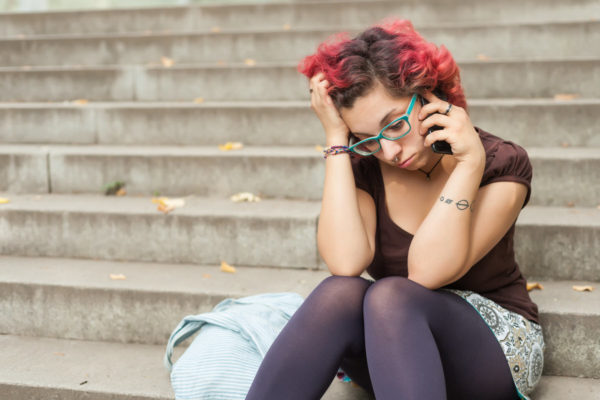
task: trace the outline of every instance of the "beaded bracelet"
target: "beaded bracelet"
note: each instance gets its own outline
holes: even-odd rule
[[[330,155],[335,155],[343,153],[350,153],[349,147],[347,146],[332,146],[328,147],[323,150],[324,156],[323,158],[327,158]]]

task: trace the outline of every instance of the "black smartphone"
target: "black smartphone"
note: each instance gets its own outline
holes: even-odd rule
[[[445,154],[453,154],[451,147],[446,141],[435,141],[431,146],[432,150],[436,153]],[[428,130],[427,135],[437,130],[443,129],[442,127],[435,125]],[[429,102],[422,96],[419,96],[422,107]],[[435,95],[446,102],[445,96],[442,96],[434,92]],[[431,115],[431,114],[427,116],[429,117]]]

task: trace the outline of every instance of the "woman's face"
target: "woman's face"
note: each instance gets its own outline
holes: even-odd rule
[[[392,97],[378,82],[375,87],[364,96],[357,98],[352,109],[342,108],[340,114],[351,132],[360,140],[377,135],[383,127],[406,112],[411,100],[410,96],[399,98]],[[420,168],[424,168],[431,163],[433,153],[430,147],[424,147],[424,136],[420,135],[420,122],[417,117],[422,105],[417,100],[409,116],[411,131],[405,136],[395,141],[380,139],[381,149],[374,156],[388,165],[409,170],[416,170]],[[396,157],[398,162],[393,161]]]

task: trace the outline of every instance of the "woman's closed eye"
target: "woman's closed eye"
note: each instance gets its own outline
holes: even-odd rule
[[[396,130],[400,130],[405,128],[405,122],[404,120],[400,120],[400,121],[388,127],[387,129]]]

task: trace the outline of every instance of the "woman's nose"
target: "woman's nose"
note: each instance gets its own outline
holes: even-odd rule
[[[380,141],[381,151],[385,159],[392,161],[401,151],[401,146],[399,141],[393,141],[382,138]]]

